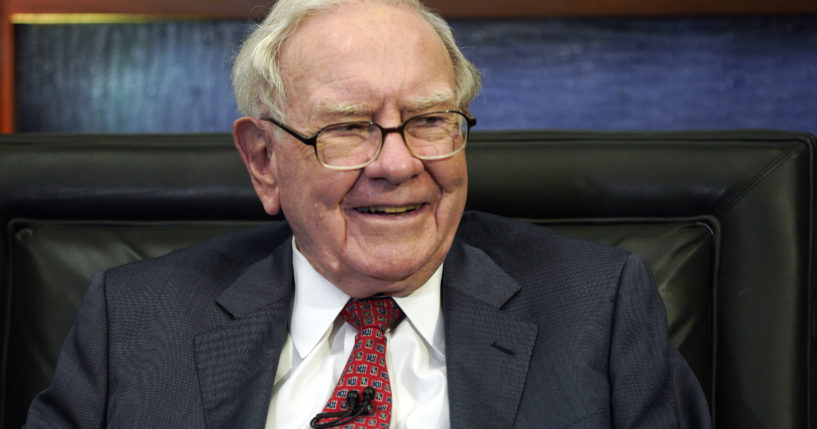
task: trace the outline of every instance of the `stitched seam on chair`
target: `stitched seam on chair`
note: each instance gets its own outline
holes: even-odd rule
[[[809,428],[815,427],[815,407],[815,392],[817,381],[815,374],[816,369],[814,336],[817,325],[815,304],[814,287],[807,287],[807,316],[808,320],[806,332],[807,376],[807,381],[806,402],[806,423]],[[807,146],[809,153],[809,181],[808,246],[807,280],[814,286],[815,281],[814,256],[815,234],[814,213],[815,195],[814,164],[815,150],[814,141],[812,138],[812,144]]]
[[[758,171],[753,177],[748,180],[741,190],[735,193],[732,197],[728,198],[719,208],[717,206],[714,210],[720,217],[727,213],[736,205],[749,193],[768,176],[778,169],[778,167],[798,155],[803,151],[803,145],[798,145],[790,150],[784,152],[778,156],[772,161]]]
[[[709,385],[704,387],[709,395],[709,406],[710,418],[714,424],[716,420],[719,390],[716,382],[720,369],[717,358],[719,355],[719,339],[720,333],[717,321],[719,317],[719,303],[720,279],[722,247],[722,229],[719,218],[715,217],[712,224],[707,223],[705,224],[713,229],[712,233],[713,241],[713,251],[712,270],[710,274],[712,287],[710,291],[711,307],[709,313],[710,317],[709,324],[709,332],[711,336],[711,348],[709,357],[711,364],[709,375]]]
[[[3,317],[0,321],[2,330],[0,340],[0,382],[0,416],[5,420],[7,411],[6,406],[8,392],[6,387],[7,382],[9,339],[11,320],[11,306],[13,290],[12,289],[12,273],[13,265],[11,260],[12,254],[12,243],[13,237],[11,225],[7,222],[6,224],[5,239],[0,245],[4,246],[4,250],[0,252],[5,258],[8,263],[4,278],[0,279],[4,295],[0,300]],[[0,421],[0,426],[3,426],[3,421]]]
[[[110,393],[112,389],[112,381],[111,354],[111,330],[113,329],[111,321],[112,319],[110,311],[108,294],[107,275],[107,270],[99,274],[102,278],[102,291],[104,300],[105,316],[105,363],[106,367],[105,382],[105,398],[110,398]],[[107,422],[108,416],[109,401],[106,400],[100,416],[103,424]]]
[[[714,208],[719,218],[725,215],[733,208],[750,192],[783,164],[805,152],[808,156],[808,185],[809,190],[808,237],[808,264],[807,281],[814,282],[813,252],[814,240],[814,184],[814,150],[813,141],[806,138],[797,138],[788,142],[799,143],[790,150],[785,151],[757,172],[745,185],[741,190],[728,199],[719,207]],[[814,299],[812,287],[807,287],[806,336],[807,349],[806,364],[807,377],[806,398],[806,417],[807,427],[813,427],[816,410],[813,404],[815,389],[808,384],[814,383],[815,377],[814,346],[811,341],[816,325],[814,317]],[[717,421],[717,400],[719,392],[713,389],[710,407],[711,416],[714,425]],[[717,361],[713,362],[713,378],[718,370]],[[712,303],[717,309],[717,293]],[[713,345],[717,347],[717,332]],[[713,353],[717,355],[716,348]]]

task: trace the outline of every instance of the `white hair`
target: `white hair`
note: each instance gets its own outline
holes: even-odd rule
[[[420,13],[440,37],[452,60],[455,77],[457,107],[464,108],[475,98],[481,88],[481,77],[478,71],[464,56],[456,44],[452,31],[444,19],[416,0],[278,0],[265,19],[255,29],[245,41],[235,60],[232,72],[233,89],[239,109],[244,115],[256,117],[263,115],[270,115],[285,121],[286,91],[278,58],[282,45],[305,18],[337,5],[354,1],[368,1],[386,3],[402,6]]]

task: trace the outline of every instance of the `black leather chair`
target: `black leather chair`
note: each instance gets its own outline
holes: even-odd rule
[[[716,428],[774,429],[817,428],[815,354],[815,139],[810,135],[773,131],[667,133],[549,132],[476,132],[467,150],[470,178],[468,208],[519,218],[642,253],[656,274],[658,288],[667,305],[671,337],[692,367],[707,393]],[[61,345],[92,272],[109,266],[156,255],[217,234],[267,221],[228,135],[62,136],[0,135],[0,222],[4,226],[0,265],[3,288],[2,387],[0,405],[4,427],[19,427],[32,396],[48,384]]]

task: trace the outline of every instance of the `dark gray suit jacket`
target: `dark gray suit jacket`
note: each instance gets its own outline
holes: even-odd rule
[[[643,260],[620,250],[557,235],[544,228],[482,214],[466,213],[444,265],[441,297],[445,323],[451,428],[646,428],[709,427],[708,407],[692,372],[668,341],[665,311]],[[123,266],[95,275],[84,299],[77,320],[64,345],[51,386],[36,398],[29,412],[27,428],[263,428],[280,351],[286,335],[293,293],[290,229],[282,223],[226,236],[153,260]]]

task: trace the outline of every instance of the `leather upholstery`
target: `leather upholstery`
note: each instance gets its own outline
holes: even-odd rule
[[[716,428],[815,428],[814,316],[814,137],[802,134],[766,131],[687,133],[528,132],[475,132],[467,150],[470,177],[468,208],[529,220],[568,233],[620,246],[643,255],[656,275],[658,288],[667,306],[671,338],[695,371],[711,403]],[[48,383],[61,345],[91,274],[102,268],[159,254],[212,236],[267,220],[227,134],[207,135],[73,136],[0,135],[0,219],[5,227],[0,257],[0,276],[5,280],[1,314],[4,325],[0,411],[6,427],[19,427],[31,397]]]

